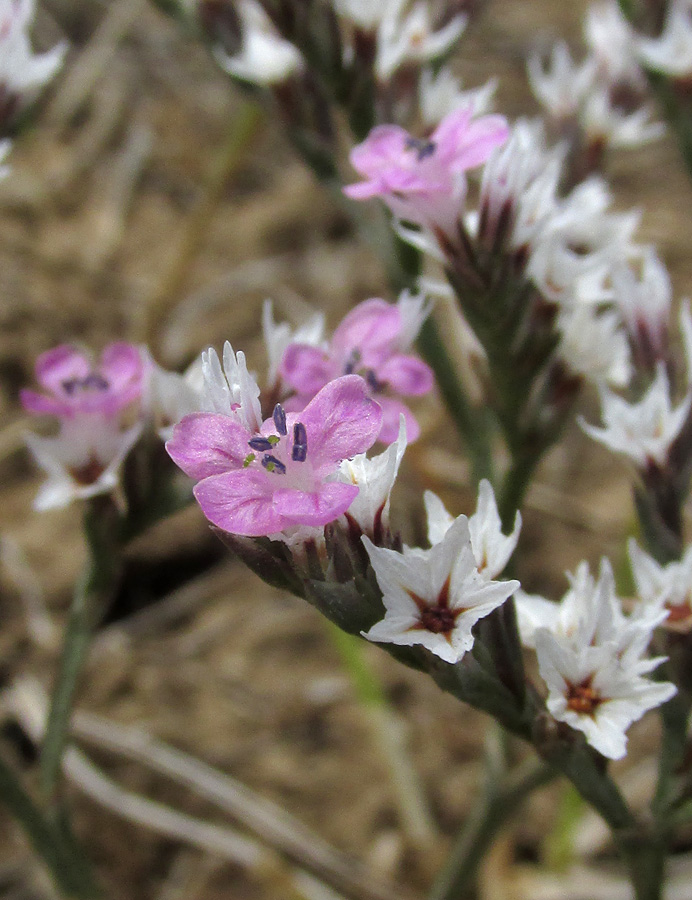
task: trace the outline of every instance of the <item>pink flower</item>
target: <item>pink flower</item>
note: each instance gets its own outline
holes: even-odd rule
[[[465,171],[485,163],[494,148],[506,141],[509,131],[505,118],[494,114],[474,119],[472,106],[453,111],[444,118],[429,138],[417,139],[397,125],[385,125],[374,128],[364,142],[352,149],[350,158],[352,165],[366,180],[344,188],[347,196],[358,201],[380,196],[397,218],[451,234],[460,213],[465,191]]]
[[[252,432],[230,416],[208,413],[188,415],[176,426],[173,437],[166,445],[169,455],[185,473],[198,481],[194,493],[207,519],[223,530],[240,535],[260,536],[273,534],[296,525],[323,526],[345,512],[359,492],[356,484],[339,481],[339,463],[367,450],[376,439],[381,427],[382,411],[369,397],[366,383],[358,376],[351,375],[334,380],[326,385],[299,414],[288,414],[277,404],[273,417],[264,423],[260,432]]]
[[[144,366],[139,349],[131,344],[121,342],[111,344],[104,349],[97,366],[87,356],[69,345],[61,345],[41,355],[36,362],[36,379],[48,393],[40,393],[27,389],[21,390],[20,399],[25,409],[31,413],[54,415],[64,420],[86,415],[100,415],[107,419],[114,417],[126,407],[140,399],[143,388]]]
[[[384,392],[416,397],[432,390],[434,380],[432,370],[418,357],[403,352],[416,336],[407,322],[412,305],[409,298],[396,306],[374,297],[358,305],[345,317],[334,333],[327,349],[294,342],[287,347],[281,363],[281,374],[286,384],[297,393],[288,403],[289,408],[300,409],[326,384],[339,376],[355,373],[362,375],[367,384],[369,393],[383,409],[382,428],[378,438],[386,444],[396,440],[399,431],[399,415],[404,414],[409,441],[415,440],[421,430],[407,405]],[[418,315],[417,328],[422,320]]]

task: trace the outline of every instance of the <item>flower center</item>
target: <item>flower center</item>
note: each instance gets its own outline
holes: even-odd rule
[[[406,143],[406,149],[415,152],[419,162],[433,155],[437,148],[436,143],[428,139],[421,139],[410,137]]]
[[[96,483],[106,469],[97,459],[92,456],[83,466],[72,468],[69,470],[72,477],[76,483],[82,486],[88,486]]]
[[[73,396],[79,392],[104,392],[108,390],[110,386],[109,381],[103,376],[96,372],[92,372],[82,378],[73,378],[62,381],[61,385],[63,389],[68,396]]]
[[[420,622],[424,629],[437,634],[448,634],[453,630],[456,618],[454,612],[447,608],[439,606],[428,607],[421,613]]]
[[[248,442],[250,450],[264,454],[259,462],[269,472],[279,475],[285,475],[287,471],[286,462],[279,457],[283,454],[285,443],[282,439],[288,436],[286,416],[284,409],[280,404],[276,404],[273,415],[274,424],[278,433],[266,436],[258,435],[251,438]],[[306,430],[304,424],[299,422],[293,425],[293,445],[291,451],[291,461],[296,462],[305,462],[307,458],[308,447]],[[255,452],[251,452],[246,456],[243,465],[244,469],[248,467],[256,460]]]
[[[666,608],[668,609],[668,616],[666,621],[671,624],[678,624],[688,619],[692,614],[692,609],[688,600],[681,603],[675,604],[666,604]]]
[[[600,695],[592,686],[592,680],[593,676],[588,676],[584,681],[577,685],[574,685],[568,682],[568,689],[566,697],[568,708],[580,714],[593,715],[598,706],[604,701]]]

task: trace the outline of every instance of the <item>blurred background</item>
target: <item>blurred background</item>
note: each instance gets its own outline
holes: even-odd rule
[[[18,403],[18,390],[32,381],[35,356],[58,343],[77,340],[97,350],[114,339],[148,341],[157,362],[180,371],[204,349],[229,339],[260,370],[264,364],[260,327],[262,300],[272,297],[276,315],[302,316],[311,304],[324,310],[332,327],[353,304],[371,296],[390,297],[378,258],[359,242],[346,215],[298,161],[271,115],[263,119],[249,153],[228,167],[228,140],[243,99],[206,51],[145,0],[44,0],[37,16],[33,46],[41,51],[64,37],[70,45],[66,63],[40,104],[35,126],[13,144],[10,176],[0,183],[0,669],[4,687],[29,674],[49,688],[55,673],[66,608],[85,555],[78,507],[38,514],[31,506],[40,478],[23,447],[28,422]],[[383,684],[424,804],[425,835],[417,834],[397,801],[391,762],[318,614],[301,601],[267,587],[230,556],[209,531],[198,508],[190,508],[158,525],[128,548],[125,584],[95,639],[76,706],[120,725],[133,725],[223,771],[304,824],[362,881],[340,889],[325,876],[308,896],[360,900],[422,898],[477,795],[488,722],[370,645],[366,655]],[[565,589],[564,571],[607,554],[622,567],[625,535],[634,527],[627,474],[574,427],[547,457],[527,501],[518,574],[525,588],[560,597]],[[121,900],[283,900],[292,896],[279,867],[250,865],[131,822],[76,785],[68,788],[77,833],[94,862],[106,896]],[[586,898],[629,896],[598,822],[570,806],[563,787],[553,786],[536,794],[518,821],[512,821],[481,870],[479,897]],[[462,41],[457,67],[466,88],[499,77],[495,108],[511,118],[539,112],[527,89],[524,64],[528,52],[563,37],[579,50],[585,0],[490,0]],[[641,208],[640,242],[655,244],[671,271],[676,298],[692,291],[692,191],[670,137],[641,150],[614,153],[608,169],[618,208]],[[393,503],[393,520],[410,539],[422,533],[422,490],[437,490],[455,514],[474,509],[466,467],[440,401],[426,400],[417,407],[424,435],[407,453]],[[94,740],[88,751],[103,773],[124,788],[193,817],[227,826],[230,820],[209,802]],[[50,897],[52,888],[19,832],[0,810],[0,897]],[[643,802],[651,786],[655,718],[631,729],[632,752],[619,768],[625,793]],[[0,735],[3,751],[32,777],[33,746],[7,724]],[[682,886],[692,866],[683,845],[672,869]],[[270,831],[251,829],[239,817],[234,825],[276,850]]]

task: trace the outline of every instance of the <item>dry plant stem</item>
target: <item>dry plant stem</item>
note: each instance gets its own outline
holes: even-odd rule
[[[0,793],[1,801],[20,825],[37,853],[49,870],[58,889],[63,896],[80,900],[93,900],[99,893],[90,875],[86,862],[75,850],[71,843],[65,840],[61,831],[53,822],[49,822],[23,788],[17,776],[0,756]]]
[[[153,293],[142,305],[142,317],[137,327],[142,340],[152,347],[158,346],[162,322],[171,306],[184,288],[193,262],[212,221],[214,212],[229,178],[242,165],[250,150],[264,117],[263,111],[259,104],[251,100],[245,100],[236,114],[224,144],[213,161],[204,189],[203,195],[187,223],[179,244],[168,267],[164,272]]]
[[[301,866],[315,873],[338,890],[361,900],[406,900],[406,892],[388,888],[366,877],[352,860],[334,849],[278,806],[260,797],[249,788],[228,775],[189,755],[163,744],[142,730],[118,725],[95,715],[77,711],[72,719],[73,733],[80,738],[101,748],[117,752],[142,763],[184,785],[239,821],[250,830]]]
[[[435,846],[438,837],[437,830],[429,809],[419,777],[406,750],[403,723],[389,704],[380,682],[375,676],[364,655],[364,648],[358,638],[348,634],[327,621],[330,636],[350,677],[359,701],[365,712],[382,759],[387,763],[387,770],[395,795],[404,831],[413,844],[424,851]]]

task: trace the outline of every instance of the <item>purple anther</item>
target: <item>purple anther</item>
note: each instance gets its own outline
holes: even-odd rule
[[[418,160],[421,161],[434,154],[437,148],[436,143],[430,140],[419,139],[411,137],[406,141],[406,149],[413,150],[417,153]]]
[[[286,415],[282,406],[277,403],[273,412],[273,419],[278,433],[283,436],[287,435]]]
[[[292,460],[294,461],[305,462],[307,455],[307,435],[305,427],[302,423],[295,423],[293,430],[293,437]]]
[[[273,455],[266,454],[262,459],[262,466],[270,472],[282,475],[286,473],[286,465]]]
[[[262,452],[270,450],[272,447],[272,443],[266,438],[261,436],[257,436],[252,438],[248,441],[248,445],[254,450]]]

